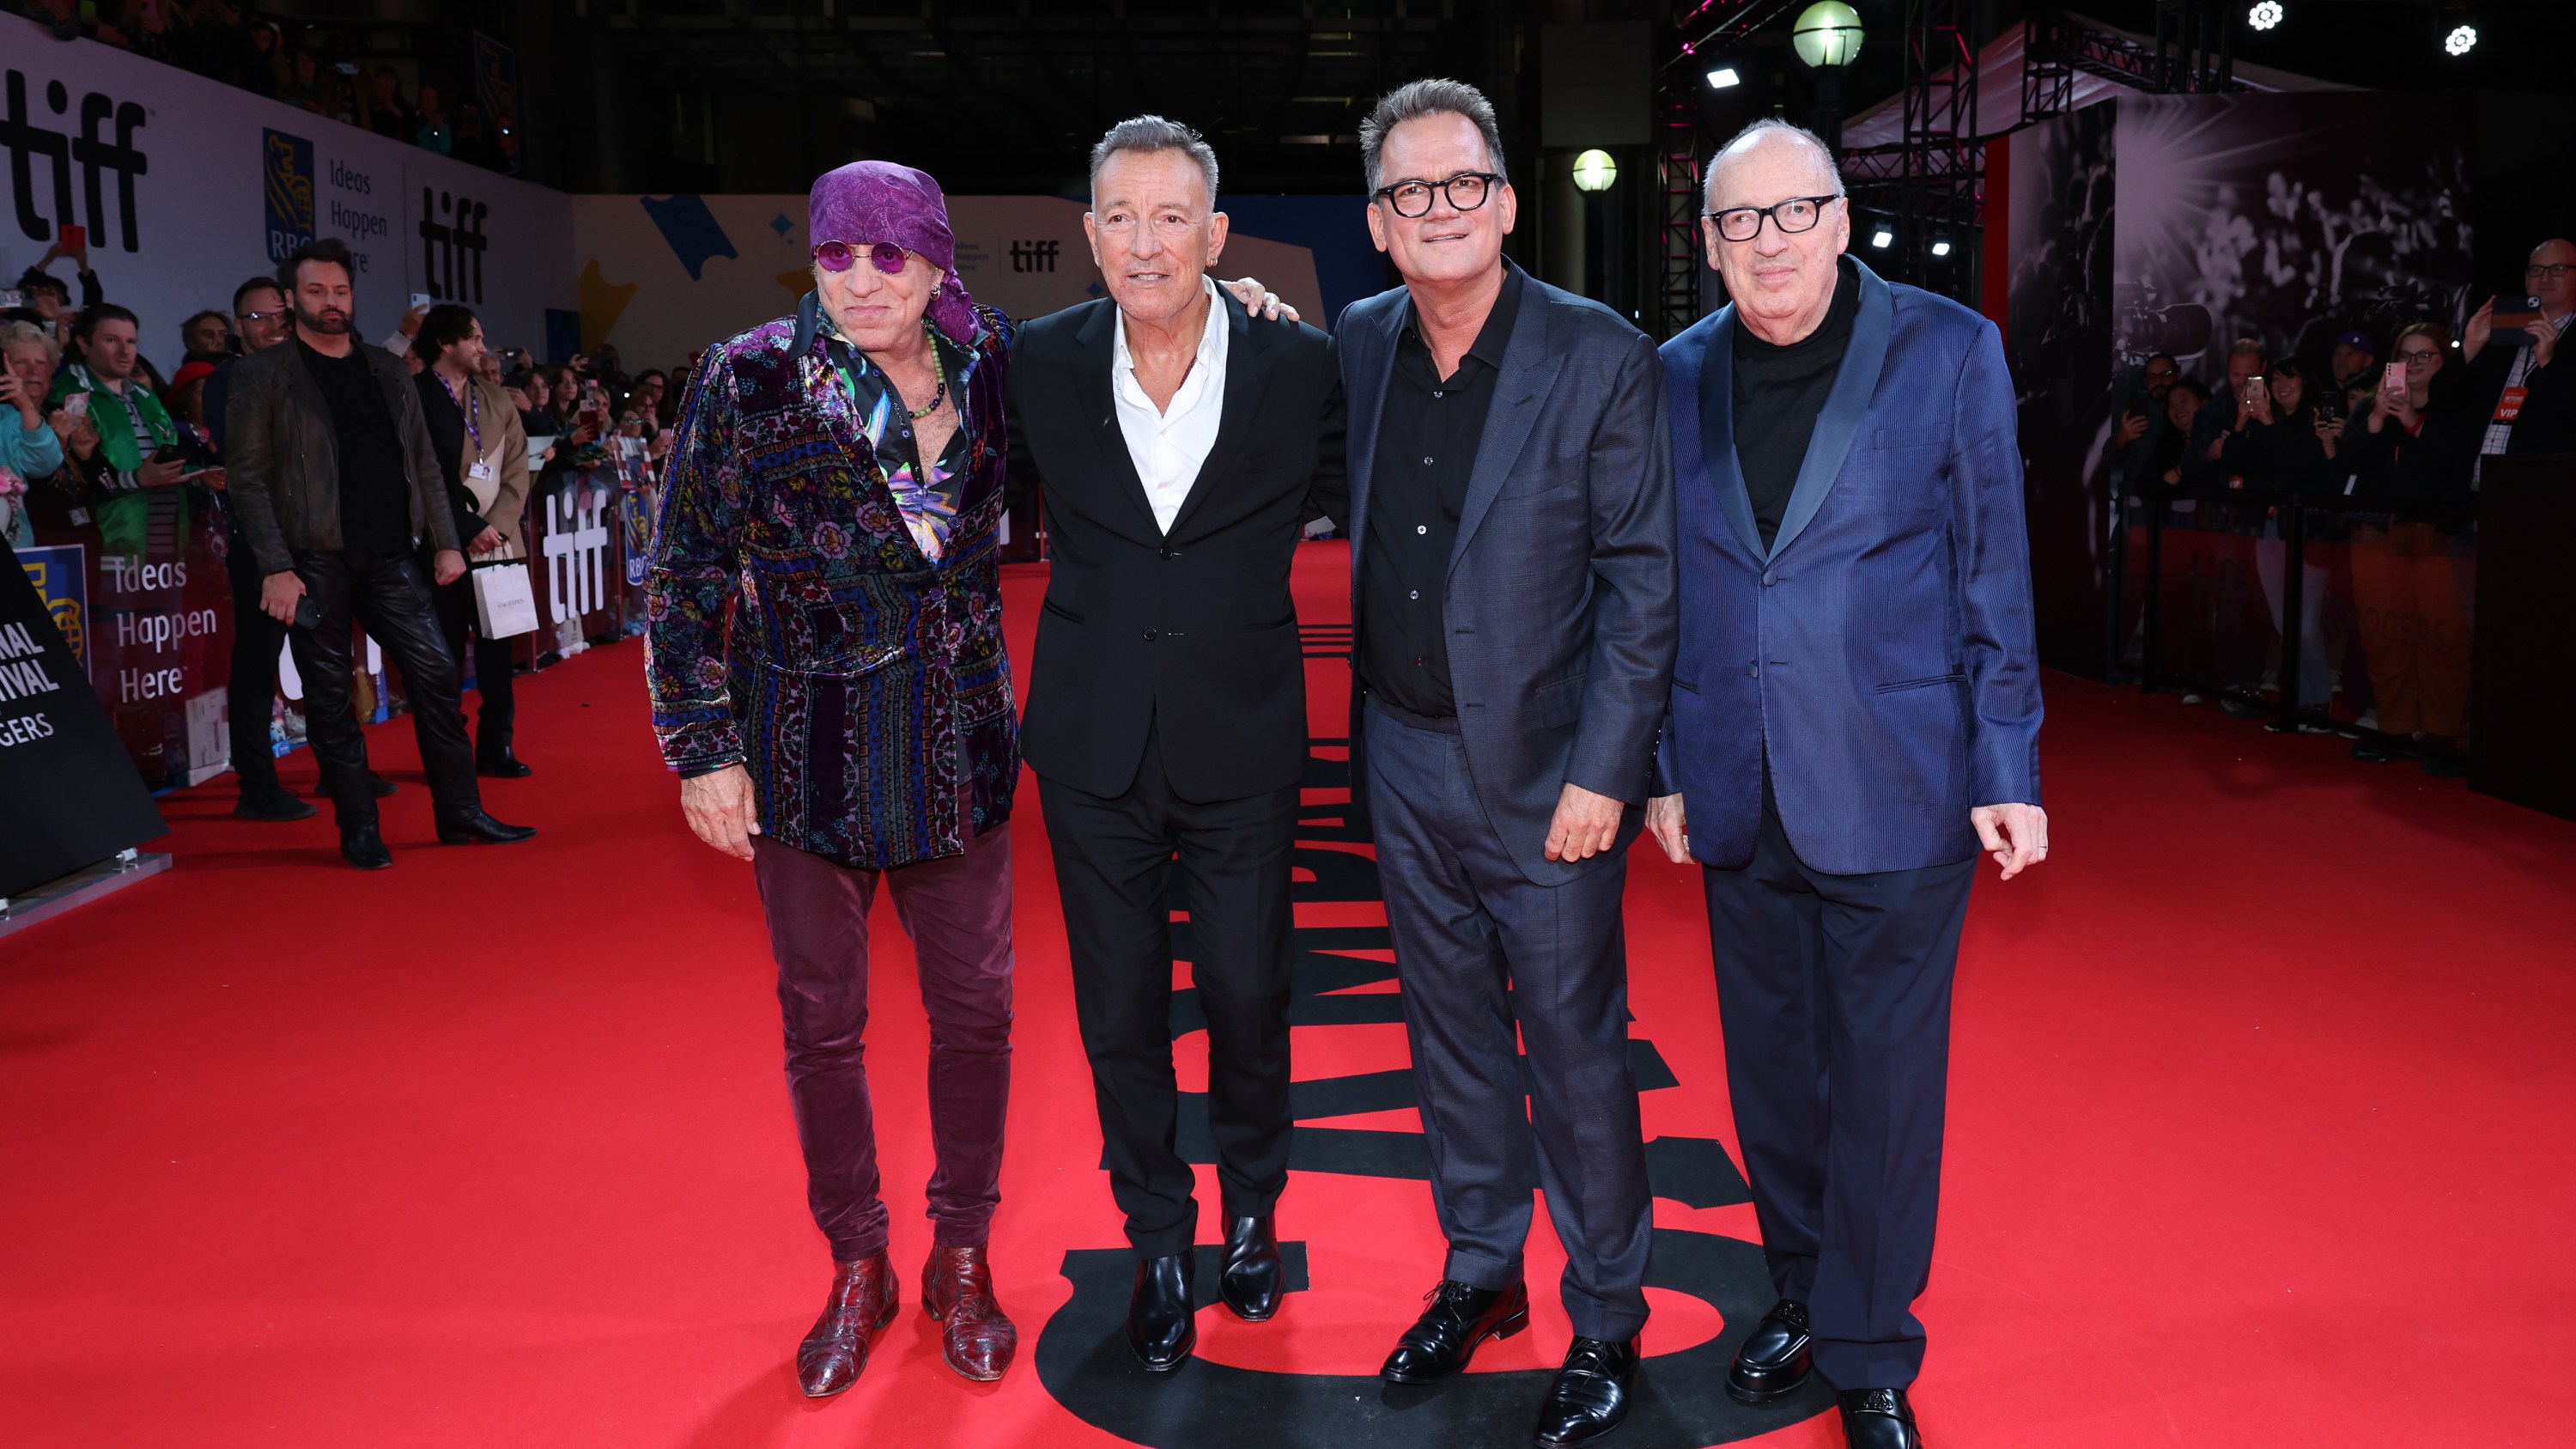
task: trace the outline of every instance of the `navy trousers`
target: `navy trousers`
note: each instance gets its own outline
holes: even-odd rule
[[[1741,870],[1703,870],[1731,1098],[1768,1263],[1779,1295],[1810,1307],[1816,1369],[1841,1389],[1907,1387],[1919,1372],[1926,1339],[1911,1306],[1928,1280],[1935,1228],[1944,1121],[1951,996],[1957,948],[1977,858],[1923,869],[1854,875],[1826,875],[1799,862],[1781,825],[1767,782],[1754,858]]]
[[[1536,886],[1521,873],[1487,819],[1458,734],[1403,721],[1372,702],[1367,723],[1369,798],[1437,1211],[1449,1252],[1443,1276],[1478,1288],[1501,1289],[1521,1280],[1534,1186],[1543,1190],[1568,1261],[1560,1289],[1576,1335],[1614,1341],[1633,1337],[1648,1317],[1642,1286],[1651,1246],[1651,1205],[1629,1045],[1623,925],[1624,856],[1559,887]],[[1515,1039],[1527,1052],[1526,1082]]]

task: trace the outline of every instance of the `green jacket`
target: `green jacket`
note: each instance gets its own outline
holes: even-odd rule
[[[176,425],[148,384],[139,377],[129,379],[124,398],[104,385],[85,365],[76,364],[66,369],[56,380],[48,395],[49,407],[57,407],[75,392],[89,394],[89,419],[100,440],[100,449],[110,467],[121,473],[132,473],[148,460],[138,448],[133,417],[138,411],[156,449],[176,442]]]

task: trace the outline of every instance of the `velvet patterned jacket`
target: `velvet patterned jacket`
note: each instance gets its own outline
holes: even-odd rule
[[[854,867],[881,869],[962,852],[965,840],[1007,820],[1020,764],[998,585],[997,542],[1008,456],[1003,387],[1012,327],[1000,312],[980,308],[967,376],[951,380],[968,437],[946,557],[933,565],[908,531],[841,376],[849,348],[823,325],[810,293],[797,314],[738,335],[708,353],[686,391],[666,480],[648,582],[647,671],[656,732],[667,764],[686,775],[740,762],[749,769],[762,831],[775,841]]]

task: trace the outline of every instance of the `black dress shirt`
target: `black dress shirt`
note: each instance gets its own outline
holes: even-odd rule
[[[1804,460],[1816,422],[1828,398],[1848,344],[1861,292],[1854,264],[1846,256],[1838,262],[1835,290],[1826,316],[1808,337],[1781,347],[1759,339],[1739,320],[1733,331],[1733,398],[1737,455],[1763,545],[1767,551],[1777,535]]]
[[[1496,304],[1455,373],[1442,379],[1410,305],[1398,341],[1375,449],[1357,647],[1363,681],[1381,701],[1417,715],[1446,718],[1457,713],[1449,667],[1442,596],[1460,515],[1522,293],[1522,272],[1510,263]]]
[[[325,400],[336,432],[339,469],[341,542],[344,551],[380,553],[407,552],[412,548],[411,495],[395,421],[382,389],[364,357],[354,347],[346,357],[326,356],[298,338],[294,344]]]

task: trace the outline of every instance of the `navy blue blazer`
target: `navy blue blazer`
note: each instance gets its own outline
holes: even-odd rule
[[[1996,327],[1972,311],[1915,287],[1889,284],[1860,265],[1861,300],[1847,349],[1770,550],[1763,550],[1732,438],[1732,305],[1662,345],[1673,422],[1681,573],[1680,642],[1656,791],[1682,794],[1692,856],[1731,869],[1750,860],[1758,827],[1765,746],[1781,823],[1802,862],[1832,875],[1915,869],[1967,860],[1979,850],[1968,812],[1976,805],[2041,802],[2037,749],[2041,719],[2015,400]]]
[[[1527,277],[1470,478],[1442,597],[1450,666],[1464,746],[1488,816],[1519,870],[1538,885],[1564,884],[1619,857],[1641,828],[1642,810],[1628,810],[1617,849],[1576,864],[1545,859],[1546,836],[1565,783],[1641,806],[1648,790],[1675,648],[1672,455],[1662,368],[1651,340],[1601,305]],[[1379,426],[1409,297],[1398,288],[1350,305],[1335,330],[1348,404],[1352,599],[1357,611]]]

